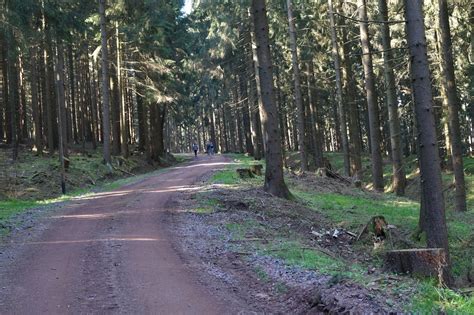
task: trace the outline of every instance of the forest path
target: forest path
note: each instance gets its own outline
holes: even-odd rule
[[[185,263],[176,251],[171,237],[166,231],[166,212],[170,210],[169,204],[178,191],[186,190],[203,175],[226,164],[228,160],[219,156],[203,156],[136,183],[126,185],[116,190],[77,199],[67,204],[65,208],[51,216],[48,228],[35,239],[18,245],[19,252],[15,260],[0,272],[0,314],[132,313],[137,314],[219,314],[231,312],[230,307],[217,299],[208,288],[198,282],[197,276],[192,273],[191,263]]]

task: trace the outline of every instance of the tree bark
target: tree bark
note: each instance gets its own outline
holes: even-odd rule
[[[252,0],[252,10],[254,25],[254,30],[257,54],[257,59],[259,71],[258,75],[259,77],[261,93],[261,101],[260,114],[263,127],[264,140],[266,143],[265,152],[266,166],[264,190],[276,196],[284,198],[290,198],[290,193],[285,183],[283,175],[282,152],[280,138],[280,130],[278,124],[278,113],[275,103],[275,99],[273,87],[273,75],[272,62],[270,50],[269,32],[265,0]]]
[[[66,116],[65,84],[64,65],[64,51],[62,43],[58,42],[56,49],[57,50],[56,73],[56,81],[55,81],[57,100],[58,126],[58,131],[59,139],[58,144],[62,155],[66,157],[68,156],[67,141]]]
[[[452,53],[452,44],[449,20],[449,16],[447,0],[438,0],[439,8],[439,24],[441,41],[442,71],[443,83],[442,87],[445,92],[447,100],[448,114],[449,138],[450,142],[455,188],[455,207],[456,211],[467,211],[463,160],[462,155],[462,146],[459,116],[459,101],[456,89],[456,83],[454,69],[454,61]]]
[[[30,69],[31,76],[30,80],[31,84],[31,103],[34,125],[34,135],[35,147],[38,155],[42,155],[43,151],[43,136],[41,124],[41,118],[38,97],[38,50],[36,45],[32,45],[30,51],[31,65],[30,63],[31,71]]]
[[[357,98],[357,89],[354,74],[352,68],[352,59],[350,55],[351,51],[351,43],[347,37],[347,32],[346,28],[342,28],[342,35],[344,60],[343,64],[345,77],[345,87],[346,95],[345,102],[348,108],[348,114],[349,136],[350,139],[349,144],[351,171],[351,175],[357,179],[361,179],[363,175],[361,153],[362,155],[362,149],[361,134],[359,120],[359,114]]]
[[[368,108],[369,122],[372,164],[372,178],[374,189],[378,191],[384,191],[383,175],[382,158],[380,146],[381,137],[379,115],[379,108],[377,103],[375,83],[375,77],[373,71],[373,67],[369,36],[366,1],[364,0],[357,0],[360,23],[359,21],[362,51],[362,61],[364,69],[365,79],[365,86]]]
[[[320,140],[320,133],[319,116],[320,114],[318,109],[317,94],[317,88],[315,83],[314,70],[313,59],[308,62],[308,98],[310,110],[310,118],[312,134],[311,139],[313,143],[313,161],[316,169],[323,167],[323,148],[322,144]]]
[[[76,105],[76,82],[75,77],[79,69],[75,69],[74,64],[74,56],[72,44],[68,44],[68,56],[69,78],[70,91],[71,95],[70,98],[71,102],[70,102],[72,118],[72,125],[73,137],[74,143],[78,143],[78,128],[77,124]]]
[[[120,128],[119,135],[120,133],[121,152],[122,156],[126,158],[129,156],[128,141],[129,143],[129,135],[128,128],[126,122],[126,104],[124,96],[125,96],[125,81],[123,77],[122,70],[122,62],[121,47],[120,34],[118,24],[118,22],[115,23],[116,57],[116,66],[117,80],[117,84],[119,103],[119,124]]]
[[[399,196],[404,195],[406,180],[401,149],[400,132],[400,125],[398,111],[398,101],[396,95],[396,88],[394,72],[393,56],[391,48],[391,41],[389,24],[385,23],[380,23],[384,63],[384,73],[386,88],[386,100],[388,107],[391,151],[393,175],[393,179],[392,183],[394,192]],[[384,21],[388,21],[388,15],[387,0],[378,0],[380,16],[380,20]]]
[[[295,19],[293,15],[293,9],[292,0],[287,0],[287,9],[289,25],[289,30],[290,46],[292,58],[292,62],[294,85],[294,97],[297,110],[297,134],[299,146],[301,171],[303,172],[307,170],[308,165],[305,141],[305,119],[301,88],[301,84],[300,71],[298,61],[297,39],[295,24]]]
[[[67,155],[67,146],[66,148],[67,136],[65,122],[66,115],[65,110],[64,75],[64,63],[63,46],[59,42],[56,48],[57,52],[56,73],[56,82],[55,80],[57,99],[58,125],[59,132],[58,130],[59,139],[58,143],[59,155],[59,159],[61,167],[60,173],[61,175],[61,185],[62,193],[66,194],[65,167],[65,158]]]
[[[10,51],[9,47],[11,47],[13,39],[13,35],[11,31],[7,29],[6,34],[6,39],[5,41],[7,54],[7,61],[6,65],[7,69],[7,79],[9,92],[8,105],[8,112],[9,124],[6,128],[10,130],[10,138],[6,140],[12,145],[12,160],[16,162],[18,155],[18,130],[19,132],[18,123],[18,119],[17,112],[19,108],[19,95],[18,72],[14,61],[18,58],[9,53]]]
[[[252,139],[254,155],[254,160],[261,160],[263,155],[261,131],[259,127],[260,123],[259,110],[262,107],[261,100],[258,72],[259,70],[257,64],[257,53],[255,40],[255,36],[253,32],[254,23],[251,17],[250,22],[252,30],[248,32],[249,36],[248,42],[249,51],[247,52],[248,60],[248,66],[247,68],[250,74],[249,79],[249,101],[250,123]]]
[[[2,93],[3,101],[3,111],[5,115],[5,133],[2,129],[2,132],[0,138],[3,138],[4,132],[7,140],[11,137],[10,133],[9,124],[9,106],[10,100],[9,102],[10,94],[9,88],[8,67],[8,56],[7,41],[6,32],[0,32],[0,43],[2,54],[2,61],[1,59],[2,67],[2,84],[3,91],[2,89],[3,95]]]
[[[428,247],[435,247],[444,248],[446,252],[447,262],[445,269],[445,280],[449,280],[449,250],[442,182],[433,109],[433,100],[430,73],[427,55],[427,48],[422,7],[423,0],[405,0],[405,12],[407,39],[410,55],[411,77],[417,124],[419,151],[419,162],[421,178],[421,186],[423,206],[426,210],[421,213],[425,216],[420,224],[426,233]]]
[[[110,105],[109,96],[110,92],[109,85],[109,77],[108,68],[109,64],[108,55],[107,39],[106,24],[105,8],[106,4],[106,0],[99,0],[99,12],[100,20],[101,38],[102,60],[102,93],[103,129],[103,154],[104,162],[109,165],[111,164],[110,143],[110,122],[109,103]]]
[[[336,33],[334,14],[334,10],[332,0],[328,0],[329,10],[330,24],[331,30],[332,52],[336,75],[336,96],[337,104],[338,120],[339,132],[341,137],[341,141],[344,160],[344,173],[346,176],[350,176],[350,164],[349,151],[347,131],[346,121],[345,110],[342,97],[343,93],[342,89],[341,70],[339,55],[339,50]]]
[[[120,68],[117,62],[119,58],[118,55],[119,53],[117,45],[117,40],[114,33],[114,37],[110,40],[110,45],[112,64],[110,75],[110,84],[111,94],[110,111],[112,123],[111,125],[112,137],[112,155],[119,155],[121,152],[121,122],[120,118],[121,106],[121,92],[119,79],[118,79]]]

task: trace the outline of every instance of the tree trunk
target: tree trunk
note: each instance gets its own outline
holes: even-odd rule
[[[7,75],[6,75],[8,84],[9,96],[8,98],[9,102],[7,109],[8,116],[9,120],[9,124],[6,128],[10,130],[10,138],[6,140],[12,145],[12,160],[16,161],[18,154],[18,130],[19,132],[18,123],[18,119],[17,112],[19,108],[18,104],[19,102],[19,95],[18,72],[15,66],[15,62],[14,61],[18,58],[11,56],[9,47],[11,47],[13,39],[12,40],[13,35],[8,29],[6,32],[6,38],[5,42],[7,54],[7,61],[6,65],[7,71]]]
[[[0,44],[2,52],[2,61],[1,59],[2,67],[2,81],[3,95],[2,93],[3,101],[3,111],[5,115],[5,131],[7,143],[10,137],[11,137],[10,133],[9,124],[9,108],[10,100],[9,102],[10,94],[9,88],[8,67],[8,50],[6,32],[0,32]],[[4,133],[2,129],[2,135],[1,133],[0,138],[3,138]]]
[[[241,101],[242,114],[243,120],[245,140],[245,152],[251,155],[255,155],[254,154],[250,124],[249,101],[249,96],[247,87],[247,83],[248,79],[246,74],[244,74],[239,76],[239,81]]]
[[[34,138],[36,150],[38,155],[42,155],[43,151],[43,135],[41,125],[41,118],[38,97],[38,48],[34,45],[30,47],[31,69],[30,71],[31,75],[30,81],[31,83],[31,103],[34,125]]]
[[[119,50],[118,52],[117,41],[115,35],[110,42],[110,46],[111,54],[112,64],[110,76],[111,101],[110,106],[110,111],[112,123],[111,125],[112,137],[112,155],[119,155],[121,152],[121,123],[120,119],[121,105],[121,92],[119,80],[118,78],[120,69],[118,63],[117,65]]]
[[[70,95],[71,102],[70,104],[72,116],[72,123],[73,137],[74,143],[78,143],[78,128],[77,124],[76,105],[76,86],[75,77],[79,69],[75,69],[74,64],[74,56],[72,44],[69,44],[68,49],[68,53],[69,81],[70,89],[71,97]]]
[[[65,169],[65,156],[67,156],[67,146],[66,148],[67,136],[65,122],[66,115],[65,110],[65,102],[64,83],[65,85],[64,76],[64,62],[63,47],[61,43],[58,43],[56,48],[57,50],[56,77],[55,85],[56,85],[57,102],[58,122],[58,130],[59,139],[58,143],[59,153],[59,158],[61,166],[61,185],[62,193],[65,194],[66,192]]]
[[[122,75],[122,65],[121,48],[120,35],[119,31],[118,22],[115,23],[116,55],[116,64],[117,84],[119,107],[119,121],[120,131],[119,129],[121,148],[121,153],[123,157],[127,158],[129,155],[128,143],[129,139],[129,134],[126,122],[126,104],[124,96],[125,94],[125,81]]]
[[[263,127],[264,140],[266,143],[266,150],[265,152],[266,166],[264,190],[276,196],[284,198],[290,198],[290,193],[284,181],[283,172],[281,143],[280,140],[280,130],[278,124],[278,114],[275,101],[273,86],[273,75],[272,62],[270,50],[269,32],[265,0],[252,0],[252,9],[254,25],[254,30],[257,54],[257,59],[259,71],[258,75],[259,77],[261,93],[261,101],[260,114]]]
[[[398,196],[404,195],[406,183],[405,173],[403,164],[400,137],[400,125],[398,113],[398,101],[396,95],[396,88],[394,72],[393,56],[391,48],[391,41],[389,24],[385,23],[380,23],[381,31],[384,65],[384,73],[386,88],[386,99],[388,107],[389,122],[391,151],[393,175],[393,189]],[[379,4],[380,19],[383,21],[388,21],[388,17],[387,0],[378,0]]]
[[[256,40],[254,31],[255,25],[249,10],[251,29],[248,33],[249,35],[249,42],[250,50],[248,53],[248,68],[250,75],[249,86],[249,109],[251,117],[251,125],[252,141],[254,145],[254,159],[259,160],[262,158],[264,149],[263,148],[263,142],[260,124],[260,118],[259,109],[262,108],[261,100],[262,100],[261,94],[259,72]]]
[[[294,85],[294,94],[295,102],[297,110],[297,134],[299,146],[301,170],[302,172],[306,171],[308,166],[306,149],[305,140],[305,118],[302,98],[301,85],[300,71],[298,62],[297,38],[295,24],[295,20],[293,14],[293,9],[292,0],[287,0],[287,9],[289,25],[289,30],[290,46],[292,58],[292,62]]]
[[[18,84],[19,90],[18,109],[18,143],[28,140],[28,129],[27,108],[26,95],[25,78],[25,74],[23,64],[24,58],[22,54],[18,55],[18,74],[19,80]]]
[[[68,156],[67,141],[66,116],[65,84],[64,65],[64,51],[62,43],[59,42],[56,47],[57,51],[56,76],[56,80],[55,84],[56,86],[57,104],[58,122],[62,122],[58,126],[58,131],[59,139],[58,144],[62,155],[66,157]]]
[[[99,12],[100,20],[101,38],[102,60],[102,93],[103,129],[103,154],[104,162],[109,165],[111,164],[110,143],[110,128],[109,97],[109,79],[108,68],[109,64],[108,55],[107,39],[106,26],[106,19],[105,12],[106,0],[99,0]]]
[[[448,263],[445,269],[445,279],[449,281],[449,252],[447,231],[441,174],[433,109],[433,101],[430,72],[427,56],[427,48],[422,7],[423,0],[405,0],[405,12],[407,39],[410,55],[411,77],[417,124],[418,128],[419,160],[421,179],[421,186],[423,205],[425,209],[424,214],[424,222],[419,222],[426,233],[428,247],[437,247],[445,249]]]
[[[50,50],[48,46],[47,34],[46,33],[43,42],[43,56],[42,61],[41,74],[43,78],[42,83],[42,91],[43,97],[42,101],[44,110],[45,112],[47,140],[48,150],[51,156],[54,152],[54,133],[53,129],[54,121],[53,113],[51,109],[52,105],[50,86],[50,79],[48,61],[48,57]],[[45,28],[43,32],[48,32]]]
[[[338,113],[338,119],[339,131],[341,138],[343,155],[344,159],[344,174],[349,177],[350,174],[350,166],[349,149],[348,142],[346,121],[345,110],[342,97],[343,94],[342,89],[341,71],[339,55],[339,51],[336,33],[333,4],[331,0],[328,1],[329,9],[330,24],[331,30],[332,52],[336,75],[336,94]]]
[[[470,79],[469,80],[469,112],[471,123],[471,129],[470,133],[471,139],[471,144],[470,148],[471,150],[471,154],[474,154],[474,1],[470,7],[469,21],[470,27],[470,46],[469,53],[468,57],[469,61],[468,75]]]
[[[4,122],[5,102],[5,92],[7,91],[7,87],[3,72],[4,68],[4,54],[3,49],[0,48],[0,100],[1,98],[0,107],[0,141],[1,143],[4,139]],[[0,47],[3,47],[3,37],[1,31],[0,34]]]
[[[438,0],[439,8],[439,22],[441,45],[441,49],[443,76],[443,87],[447,98],[449,135],[455,186],[455,207],[456,211],[467,211],[464,173],[459,115],[459,102],[456,89],[456,83],[454,69],[454,62],[452,52],[452,45],[449,21],[449,16],[447,0]]]
[[[349,136],[350,137],[349,146],[351,169],[351,175],[357,179],[361,179],[363,175],[361,153],[362,155],[362,149],[361,134],[359,120],[359,114],[357,96],[357,89],[354,74],[352,68],[351,47],[352,43],[348,40],[346,28],[342,28],[342,33],[344,61],[343,63],[344,67],[346,96],[345,101],[348,107],[348,114]]]
[[[320,126],[318,122],[318,118],[320,114],[318,109],[317,96],[317,88],[315,82],[313,61],[311,59],[308,63],[308,98],[310,110],[311,134],[312,134],[311,139],[313,143],[313,161],[316,169],[323,167],[323,147],[319,137],[320,131]]]
[[[374,189],[378,191],[384,191],[382,157],[380,147],[381,135],[379,117],[379,110],[376,96],[375,79],[373,71],[372,57],[370,47],[368,25],[367,20],[367,9],[365,0],[357,0],[358,7],[360,32],[362,51],[362,61],[364,69],[365,79],[365,86],[368,108],[369,122],[372,164],[372,177]]]

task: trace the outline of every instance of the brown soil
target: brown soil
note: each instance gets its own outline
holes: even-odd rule
[[[276,198],[250,185],[244,185],[238,189],[228,188],[218,185],[208,185],[205,177],[194,191],[182,192],[182,196],[173,206],[182,211],[170,213],[170,220],[184,256],[194,262],[201,261],[201,279],[213,286],[229,286],[251,306],[262,305],[265,313],[295,313],[302,314],[325,313],[387,313],[400,311],[407,302],[409,296],[402,296],[391,291],[391,287],[407,279],[387,274],[375,263],[367,252],[355,250],[353,245],[354,237],[337,227],[333,226],[321,215],[302,204]],[[258,248],[277,242],[280,238],[297,239],[309,249],[321,251],[322,255],[328,255],[348,264],[359,263],[367,267],[368,286],[363,286],[343,277],[325,275],[314,270],[290,266],[283,261],[268,255]],[[349,190],[345,185],[329,179],[318,179],[314,181],[309,178],[298,176],[307,185],[315,186],[319,180],[323,181],[318,189]],[[200,198],[215,200],[217,204],[210,214],[195,213]],[[232,224],[244,225],[248,222],[252,222],[249,228],[245,230],[243,235],[236,235],[226,227]],[[336,229],[340,232],[336,239],[332,235]]]
[[[24,232],[22,236],[13,237],[8,245],[0,248],[0,314],[19,314],[42,313],[47,314],[88,313],[183,314],[187,313],[210,314],[235,313],[249,309],[237,296],[224,290],[217,296],[211,288],[200,283],[194,266],[200,262],[181,258],[175,249],[176,245],[166,229],[166,219],[170,201],[180,191],[187,190],[196,179],[225,163],[225,159],[216,157],[210,160],[203,158],[134,184],[126,185],[117,190],[76,199],[43,219],[44,230]]]

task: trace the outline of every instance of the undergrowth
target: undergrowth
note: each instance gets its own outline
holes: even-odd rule
[[[300,200],[329,219],[334,224],[357,232],[372,217],[378,215],[384,216],[389,224],[395,225],[402,234],[410,237],[417,228],[419,215],[419,203],[407,198],[399,198],[389,194],[379,194],[375,199],[373,194],[368,194],[362,191],[354,191],[349,195],[334,193],[319,193],[298,185],[297,181],[289,183],[291,192]],[[406,311],[418,313],[430,313],[445,312],[449,314],[474,314],[474,297],[463,295],[452,289],[438,287],[432,280],[406,279],[395,285],[391,285],[391,291],[403,293],[417,291],[411,299],[411,303],[406,306]],[[360,266],[348,263],[336,259],[316,250],[307,249],[297,241],[287,239],[277,244],[273,243],[262,249],[262,253],[283,259],[288,264],[316,270],[321,273],[333,276],[336,280],[341,278],[367,284],[367,280],[364,276],[367,272]],[[471,189],[474,178],[473,172],[467,172],[466,179],[469,188],[468,193],[468,203],[470,211],[466,213],[455,213],[447,210],[447,215],[453,275],[459,277],[466,273],[467,268],[473,267],[474,247],[474,231],[472,227],[474,223],[474,189]],[[251,185],[262,185],[262,179],[243,180],[238,177],[235,169],[249,166],[255,162],[249,157],[241,155],[233,155],[236,164],[214,174],[210,181],[216,183],[238,187],[242,184]],[[249,226],[237,223],[231,223],[226,226],[238,238],[243,238]],[[412,179],[417,177],[416,158],[406,159],[408,177]],[[326,154],[330,159],[332,164],[336,169],[342,167],[342,159],[339,153]],[[386,182],[389,182],[391,165],[384,165]],[[474,159],[467,158],[466,167],[474,170]],[[409,239],[414,244],[423,246],[423,240]],[[452,174],[444,174],[445,182],[452,180]],[[363,158],[365,164],[369,163],[368,158]]]

